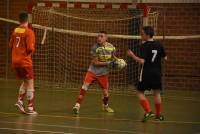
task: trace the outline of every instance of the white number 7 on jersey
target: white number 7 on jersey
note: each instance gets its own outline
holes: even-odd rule
[[[16,37],[16,47],[19,47],[20,39],[20,37]]]
[[[152,50],[153,55],[152,60],[153,63],[157,55],[157,50]]]

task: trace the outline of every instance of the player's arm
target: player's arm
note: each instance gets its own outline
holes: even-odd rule
[[[116,50],[114,46],[114,49],[112,53],[112,59],[115,61],[118,59],[116,55]]]
[[[167,60],[168,59],[166,55],[164,58],[164,60]]]
[[[137,62],[141,64],[144,64],[145,60],[144,59],[139,57],[134,54],[135,53],[130,50],[128,50],[127,53],[128,56],[132,58]]]
[[[110,64],[110,62],[105,62],[99,61],[97,57],[94,57],[92,60],[92,64],[96,65],[97,66],[106,66]]]
[[[33,31],[29,31],[27,34],[26,42],[27,46],[27,50],[28,54],[33,54],[35,50],[35,36]]]

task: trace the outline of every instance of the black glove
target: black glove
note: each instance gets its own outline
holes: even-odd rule
[[[115,60],[111,61],[109,61],[107,62],[109,67],[112,68],[116,68],[117,64]]]

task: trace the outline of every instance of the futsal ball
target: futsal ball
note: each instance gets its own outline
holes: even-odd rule
[[[116,59],[117,69],[121,70],[122,69],[125,67],[126,67],[127,63],[126,64],[125,60],[121,59],[117,59],[117,61]]]

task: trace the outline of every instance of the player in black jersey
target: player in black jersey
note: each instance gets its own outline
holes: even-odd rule
[[[137,93],[140,101],[140,103],[143,108],[145,112],[144,117],[142,121],[144,122],[153,117],[155,117],[155,120],[161,121],[165,119],[164,118],[162,114],[161,116],[161,98],[160,93],[162,89],[161,74],[161,61],[163,57],[167,61],[167,57],[164,48],[160,42],[153,40],[154,32],[153,28],[150,26],[144,26],[141,32],[141,38],[143,42],[141,46],[141,55],[137,56],[130,50],[127,51],[128,56],[129,56],[142,65],[139,82],[137,89]],[[156,116],[152,111],[149,102],[144,93],[145,90],[151,90],[151,88],[154,92],[154,98],[155,102]]]

